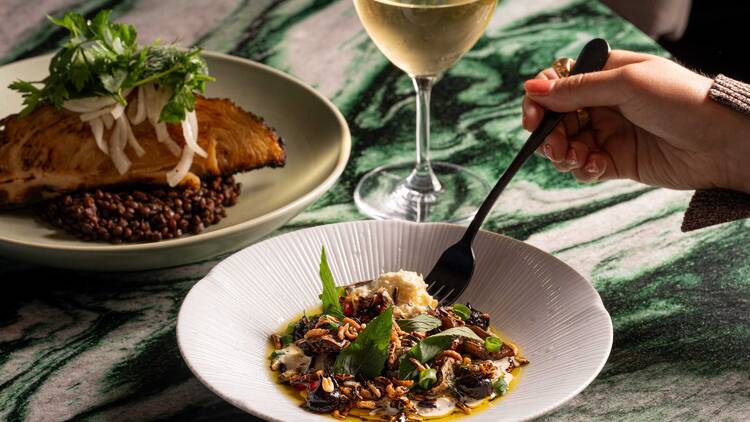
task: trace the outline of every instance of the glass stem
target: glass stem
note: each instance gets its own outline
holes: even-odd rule
[[[416,104],[417,108],[416,119],[416,160],[415,167],[411,174],[406,178],[406,187],[417,191],[421,193],[436,193],[441,190],[441,186],[431,167],[430,156],[430,101],[431,89],[435,80],[435,76],[418,76],[416,77],[411,77],[416,91]]]

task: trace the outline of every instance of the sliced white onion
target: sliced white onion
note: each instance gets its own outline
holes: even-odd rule
[[[112,97],[106,96],[108,97],[90,97],[68,100],[63,103],[63,108],[74,112],[85,113],[100,109],[115,104],[116,102]]]
[[[192,164],[194,153],[192,149],[186,145],[183,149],[181,158],[176,167],[169,171],[166,176],[167,180],[170,187],[175,187],[182,181],[189,171]]]
[[[120,174],[125,174],[133,164],[124,150],[129,145],[139,157],[143,156],[146,152],[135,137],[132,127],[148,119],[155,131],[158,142],[165,144],[171,153],[180,158],[176,166],[166,174],[167,183],[173,187],[178,185],[190,171],[195,153],[202,157],[207,157],[207,153],[198,143],[199,128],[195,111],[189,112],[181,123],[185,144],[182,148],[171,138],[166,123],[159,121],[161,111],[169,100],[171,93],[166,89],[157,89],[152,83],[138,88],[137,99],[133,106],[136,110],[128,109],[110,97],[90,97],[66,101],[63,106],[68,110],[79,113],[82,121],[89,123],[97,145],[101,151],[110,156],[115,167]],[[108,142],[104,140],[104,129],[111,130]],[[124,91],[122,96],[127,96],[131,90]]]
[[[79,116],[81,120],[85,122],[89,121],[93,119],[96,119],[106,114],[110,114],[112,110],[109,108],[105,108],[97,110],[81,114]]]
[[[197,142],[197,119],[194,111],[193,111],[186,114],[186,118],[181,122],[183,132],[183,136],[185,139],[186,145],[190,146],[198,155],[205,158],[208,155],[207,152],[200,147]]]
[[[97,118],[89,120],[89,124],[91,128],[97,145],[101,151],[108,155],[109,155],[108,147],[103,137],[104,133],[104,124],[101,119]]]
[[[112,108],[110,114],[111,112],[112,117],[116,120],[118,119],[123,115],[125,108],[123,105],[118,103]]]
[[[145,121],[147,117],[144,87],[139,87],[137,94],[137,112],[135,116],[131,121],[132,125],[137,125]]]
[[[126,116],[122,116],[117,120],[122,120],[128,143],[129,146],[134,149],[138,157],[142,157],[145,153],[145,151],[139,143],[135,137],[131,127]]]
[[[118,119],[112,131],[109,143],[109,149],[112,160],[116,168],[121,175],[126,173],[128,171],[132,164],[124,152],[124,148],[127,142],[125,128],[121,119]]]

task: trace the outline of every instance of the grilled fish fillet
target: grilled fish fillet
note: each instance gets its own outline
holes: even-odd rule
[[[109,157],[98,148],[88,124],[81,121],[79,115],[47,105],[39,108],[26,117],[11,115],[0,121],[0,209],[20,206],[75,190],[118,185],[143,183],[166,184],[166,173],[177,164],[179,157],[174,156],[164,144],[158,142],[153,126],[146,121],[131,128],[146,154],[138,158],[131,148],[125,150],[133,164],[127,173],[120,175]],[[190,172],[183,180],[183,184],[199,184],[198,177],[206,175],[226,175],[264,167],[279,167],[285,164],[285,153],[282,140],[262,119],[242,109],[227,99],[208,99],[198,96],[196,104],[196,111],[199,128],[198,143],[209,154],[205,159],[195,155]],[[184,143],[180,125],[168,125],[169,134],[181,147]],[[109,131],[105,131],[105,139],[109,138]]]

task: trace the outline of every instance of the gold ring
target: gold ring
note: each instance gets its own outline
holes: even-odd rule
[[[564,78],[569,76],[575,63],[573,59],[569,58],[561,58],[556,60],[552,64],[552,68],[559,78]],[[578,126],[577,133],[578,133],[589,128],[591,122],[590,113],[584,109],[578,109],[576,112],[576,117]]]
[[[563,78],[569,76],[575,63],[573,59],[569,58],[559,58],[553,62],[552,67],[558,77]]]

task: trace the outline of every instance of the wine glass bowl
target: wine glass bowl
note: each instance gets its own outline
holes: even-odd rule
[[[455,164],[430,161],[429,130],[430,120],[429,107],[431,90],[439,74],[457,62],[478,41],[492,16],[498,0],[354,0],[356,11],[368,34],[379,49],[391,62],[409,75],[413,82],[416,93],[416,162],[388,165],[372,170],[361,179],[354,193],[355,202],[362,213],[377,219],[397,219],[421,222],[432,221],[465,222],[472,218],[489,189],[488,184],[473,172]]]

